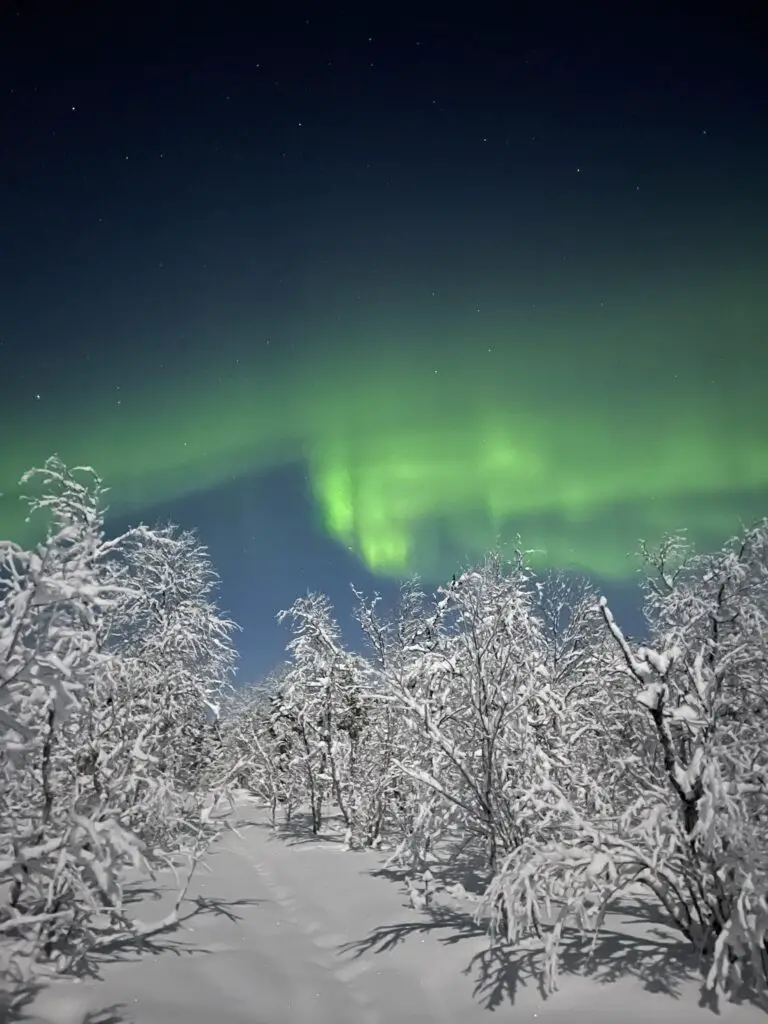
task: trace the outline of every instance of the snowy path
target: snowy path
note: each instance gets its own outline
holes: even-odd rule
[[[88,1024],[162,1024],[303,1024],[310,1021],[320,1024],[369,1024],[341,981],[336,980],[327,960],[291,920],[290,912],[276,901],[266,882],[244,856],[222,847],[209,859],[216,876],[201,872],[190,895],[208,903],[187,920],[181,931],[158,938],[156,952],[131,953],[99,966],[104,982],[86,981],[70,988],[86,998],[93,1015]],[[142,909],[142,916],[150,920],[163,915],[173,894],[168,890],[166,898]],[[45,1000],[54,1010],[39,1009],[55,1020],[57,999],[49,997]]]
[[[340,844],[300,835],[277,838],[265,825],[264,812],[242,807],[238,816],[248,820],[239,836],[227,835],[209,856],[210,873],[201,870],[191,891],[183,928],[158,940],[156,949],[124,954],[99,966],[100,979],[66,986],[88,1004],[88,1024],[391,1024],[474,1024],[481,1021],[567,1021],[571,1024],[634,1024],[655,1018],[673,1024],[721,1021],[742,1024],[768,1020],[768,1016],[753,1006],[722,1005],[719,1018],[697,1006],[696,987],[675,959],[675,944],[655,937],[632,936],[632,921],[618,921],[612,952],[637,960],[636,970],[607,969],[604,979],[567,974],[555,996],[543,1003],[523,957],[500,964],[487,958],[487,938],[470,922],[465,908],[444,897],[428,916],[411,909],[399,884],[371,873],[381,867],[381,854],[341,852]],[[161,918],[173,896],[171,890],[139,911],[143,919]],[[644,960],[661,965],[651,987],[674,992],[651,992],[641,978]],[[41,996],[40,1004],[61,1001],[57,989]],[[46,1010],[46,1015],[65,1023],[62,1015]]]

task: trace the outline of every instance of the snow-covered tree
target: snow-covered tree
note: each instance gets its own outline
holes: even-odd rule
[[[163,670],[157,662],[137,670],[137,659],[125,657],[116,640],[115,624],[127,624],[126,609],[142,605],[144,580],[137,551],[151,532],[143,528],[106,541],[103,520],[103,486],[90,469],[68,469],[55,457],[39,469],[26,474],[22,482],[36,492],[28,499],[32,515],[42,520],[46,538],[30,552],[8,541],[0,544],[0,894],[0,948],[4,972],[20,974],[42,960],[65,971],[102,942],[141,934],[147,927],[129,917],[123,905],[123,887],[130,871],[150,872],[184,849],[195,853],[208,832],[200,806],[186,806],[173,778],[159,770],[162,739],[151,708],[141,708],[143,696]],[[161,846],[148,843],[153,831]]]
[[[766,984],[768,961],[768,787],[768,677],[765,642],[768,605],[768,525],[762,524],[714,555],[694,555],[675,537],[648,559],[653,572],[646,581],[650,642],[642,647],[629,642],[603,599],[599,606],[610,635],[623,661],[623,672],[605,692],[608,706],[617,688],[629,681],[635,692],[636,719],[624,736],[629,746],[618,764],[626,783],[619,805],[581,803],[547,772],[540,774],[534,792],[545,827],[509,855],[487,893],[486,906],[498,912],[508,940],[517,941],[530,932],[547,931],[547,984],[556,986],[559,947],[564,927],[573,926],[595,933],[617,892],[647,891],[698,953],[708,989],[723,991],[748,975],[752,983]]]
[[[106,617],[106,645],[118,654],[128,676],[132,700],[153,718],[158,745],[158,770],[175,781],[180,788],[196,789],[204,778],[213,731],[223,696],[230,687],[235,655],[231,637],[236,625],[220,613],[215,601],[218,579],[206,549],[193,531],[183,531],[170,524],[157,529],[140,528],[131,532],[119,549],[119,568],[132,581],[133,589]]]
[[[596,590],[587,580],[556,572],[545,577],[540,583],[537,613],[544,631],[553,708],[547,732],[549,741],[558,740],[564,769],[549,774],[580,807],[602,815],[609,806],[614,814],[624,809],[634,794],[634,783],[628,779],[628,760],[647,742],[642,715],[637,714],[631,686],[621,675],[622,659],[605,627]]]
[[[482,566],[466,572],[439,591],[434,607],[426,613],[424,598],[415,588],[409,591],[397,628],[380,625],[371,607],[361,620],[378,653],[390,694],[404,714],[413,738],[408,755],[397,763],[419,789],[419,807],[413,829],[399,850],[416,867],[435,839],[457,832],[482,844],[489,878],[495,873],[499,857],[519,844],[537,821],[529,802],[530,783],[543,763],[554,770],[568,771],[569,763],[563,752],[568,745],[566,684],[573,689],[572,668],[565,665],[568,643],[557,657],[552,656],[538,605],[539,587],[521,558],[508,565],[497,555],[490,555]]]
[[[272,719],[290,666],[286,663],[273,670],[262,681],[232,691],[225,699],[219,726],[220,743],[214,762],[214,771],[221,781],[239,788],[264,801],[270,808],[272,826],[276,828],[278,807],[282,807],[289,823],[293,810],[305,794],[302,780],[293,768],[293,737],[289,734],[281,735]]]
[[[56,459],[50,459],[43,470],[26,474],[23,484],[42,483],[42,494],[29,500],[33,513],[47,512],[51,525],[46,540],[31,552],[5,541],[0,579],[0,681],[2,732],[0,736],[0,883],[8,898],[0,917],[2,932],[12,938],[10,969],[41,955],[56,956],[63,967],[78,957],[92,936],[94,918],[115,899],[121,868],[142,861],[142,847],[115,817],[101,813],[110,792],[94,793],[84,782],[70,732],[86,698],[96,690],[109,691],[115,667],[113,658],[99,650],[99,621],[128,592],[125,586],[102,571],[99,562],[103,541],[100,503],[103,492],[100,482],[87,472],[69,471]],[[118,777],[124,773],[125,763],[116,766]]]
[[[357,603],[355,615],[374,657],[372,668],[374,679],[375,713],[372,717],[373,744],[375,751],[371,758],[378,766],[371,778],[376,779],[377,789],[374,799],[376,810],[373,832],[377,842],[384,832],[396,845],[395,860],[406,859],[411,866],[421,866],[429,846],[431,830],[428,826],[437,798],[433,791],[407,773],[402,766],[403,761],[418,758],[417,749],[424,746],[420,723],[414,723],[412,715],[404,715],[402,707],[392,693],[393,679],[402,687],[414,651],[436,639],[437,619],[427,620],[426,597],[417,578],[411,578],[401,586],[399,603],[393,617],[383,619],[378,611],[381,598],[377,594],[370,600],[353,588]]]
[[[361,807],[358,784],[364,768],[361,758],[362,742],[368,723],[370,701],[367,694],[368,668],[365,660],[348,652],[342,645],[340,630],[332,615],[331,603],[324,595],[309,594],[278,615],[280,621],[291,618],[295,634],[288,646],[292,661],[284,681],[273,703],[272,726],[276,738],[290,745],[293,763],[304,779],[309,800],[313,831],[321,829],[324,802],[329,796],[336,802],[347,831],[347,842],[359,840]]]

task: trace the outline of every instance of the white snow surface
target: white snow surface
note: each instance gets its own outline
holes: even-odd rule
[[[99,957],[93,977],[51,983],[11,1020],[50,1024],[364,1024],[472,1024],[483,1021],[567,1021],[571,1024],[622,1024],[724,1022],[743,1024],[768,1020],[767,1012],[753,1001],[720,1002],[718,1015],[699,1004],[699,986],[684,945],[668,930],[631,907],[610,914],[592,966],[576,940],[566,946],[559,991],[544,1001],[532,969],[537,949],[493,956],[484,931],[474,923],[472,902],[440,891],[426,910],[412,909],[406,884],[391,871],[381,873],[387,853],[344,851],[341,832],[331,829],[318,839],[299,826],[273,833],[264,810],[242,800],[235,813],[239,834],[228,833],[218,841],[192,883],[179,928],[156,937],[146,949],[126,948]],[[146,887],[134,906],[142,920],[160,919],[174,903],[171,878]]]

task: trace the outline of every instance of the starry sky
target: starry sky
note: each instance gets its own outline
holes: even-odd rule
[[[495,16],[465,8],[426,16],[396,5],[323,13],[314,5],[173,3],[37,4],[18,1],[0,14],[0,438],[0,534],[33,543],[18,500],[18,476],[51,454],[96,468],[110,487],[110,530],[138,520],[167,520],[198,528],[223,579],[222,602],[241,625],[242,677],[255,678],[279,660],[286,637],[273,615],[307,589],[326,591],[345,617],[351,606],[348,582],[390,598],[413,572],[436,584],[494,545],[522,541],[535,566],[586,572],[637,622],[636,543],[684,527],[700,546],[718,546],[744,523],[768,513],[768,47],[755,22],[735,3],[721,19],[676,15],[682,5],[523,3]]]

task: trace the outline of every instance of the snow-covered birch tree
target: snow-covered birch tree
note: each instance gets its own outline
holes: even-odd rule
[[[430,831],[430,842],[444,835],[460,833],[482,843],[489,878],[495,873],[500,856],[517,846],[535,822],[529,806],[529,783],[539,761],[557,762],[559,741],[564,725],[558,694],[553,687],[546,636],[537,610],[538,584],[521,559],[506,565],[499,555],[490,555],[482,566],[466,572],[439,591],[433,608],[425,613],[423,599],[412,593],[407,615],[396,631],[379,626],[371,608],[363,623],[380,657],[391,697],[405,714],[415,739],[408,756],[398,763],[405,775],[421,788],[421,806],[415,831],[402,843],[402,853],[417,859],[426,849],[419,830]]]
[[[598,606],[622,661],[622,672],[605,691],[607,704],[614,700],[615,688],[628,683],[634,688],[636,719],[624,737],[629,747],[619,761],[627,786],[617,806],[581,804],[549,775],[542,775],[536,787],[541,816],[549,827],[509,855],[489,889],[485,905],[500,913],[507,941],[517,942],[530,932],[546,934],[546,983],[555,988],[562,931],[571,925],[596,934],[612,899],[620,892],[646,891],[697,951],[708,989],[722,991],[746,978],[764,987],[768,968],[768,864],[766,826],[768,819],[768,677],[765,642],[768,595],[768,528],[764,522],[714,555],[695,555],[674,537],[647,558],[652,571],[646,582],[650,643],[638,646],[627,639],[603,599]]]
[[[230,687],[235,658],[232,635],[237,626],[221,614],[215,600],[219,581],[207,551],[195,533],[169,525],[154,529],[142,527],[131,532],[119,549],[119,568],[132,582],[132,590],[106,617],[106,646],[118,654],[129,678],[130,698],[152,717],[158,746],[158,770],[181,789],[196,790],[206,779],[206,766],[211,754],[209,747],[222,699]]]
[[[312,816],[312,828],[316,833],[321,829],[324,803],[328,797],[335,801],[347,829],[347,842],[359,840],[361,808],[358,783],[364,768],[361,758],[362,740],[368,723],[369,703],[366,693],[368,667],[365,660],[350,653],[342,645],[339,627],[333,617],[330,602],[324,595],[309,594],[278,615],[280,621],[290,617],[295,634],[288,646],[292,664],[273,706],[272,724],[276,734],[285,733],[294,737],[294,763],[304,778]]]
[[[10,542],[0,544],[0,894],[0,951],[6,972],[19,974],[42,962],[66,971],[104,941],[138,936],[150,927],[130,918],[123,905],[123,889],[130,872],[149,872],[186,847],[196,848],[207,830],[198,809],[190,818],[174,780],[160,771],[158,726],[151,707],[140,707],[146,678],[118,648],[114,625],[127,622],[125,610],[142,601],[140,561],[126,556],[126,551],[138,552],[149,532],[143,527],[110,540],[104,539],[103,485],[90,469],[69,469],[56,457],[24,477],[31,514],[41,521],[45,539],[29,552]],[[148,821],[159,826],[160,849],[152,844]],[[150,678],[159,670],[145,665]]]
[[[233,691],[225,697],[219,727],[220,743],[214,759],[214,774],[224,783],[243,790],[269,806],[272,825],[276,828],[278,807],[283,807],[287,823],[291,820],[293,810],[304,796],[303,780],[294,768],[294,747],[297,737],[289,730],[283,730],[272,716],[279,706],[281,690],[290,667],[287,663],[274,670],[262,681]]]

